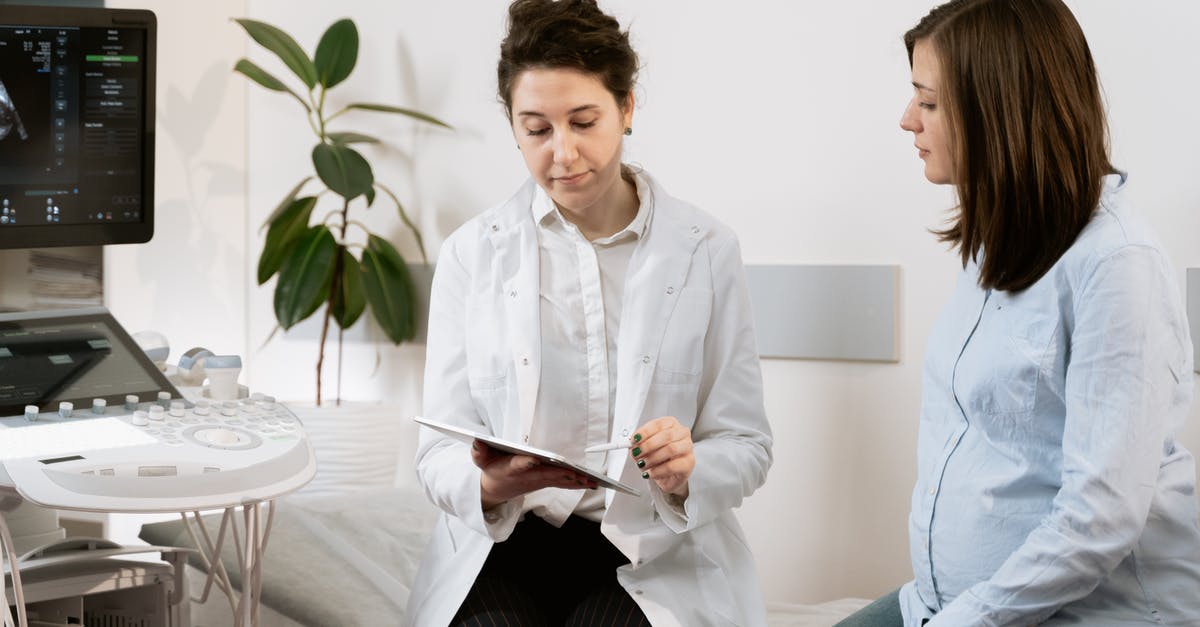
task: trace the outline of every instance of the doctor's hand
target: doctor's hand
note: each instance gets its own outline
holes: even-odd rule
[[[689,492],[688,480],[695,466],[695,461],[691,431],[679,423],[675,417],[664,416],[640,426],[633,437],[633,446],[631,454],[643,472],[643,477],[653,480],[663,492],[686,498]]]
[[[473,463],[482,469],[481,483],[481,504],[484,511],[513,498],[540,489],[549,487],[571,489],[596,488],[597,484],[593,479],[571,470],[544,464],[529,456],[509,454],[494,449],[477,440],[471,444],[471,455]]]

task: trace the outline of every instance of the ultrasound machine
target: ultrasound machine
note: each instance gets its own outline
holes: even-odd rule
[[[181,577],[190,548],[123,546],[101,538],[68,538],[58,523],[58,511],[179,513],[188,524],[209,570],[203,596],[214,586],[229,596],[236,626],[256,624],[261,565],[274,512],[273,500],[306,484],[315,474],[314,454],[301,424],[286,406],[237,384],[241,358],[194,348],[167,365],[169,348],[155,338],[136,340],[103,308],[0,314],[0,546],[5,575],[0,597],[4,625],[186,625],[189,593]],[[15,7],[0,5],[0,249],[149,242],[153,232],[155,16],[144,10]],[[218,557],[226,544],[237,546],[241,591],[235,590]],[[198,512],[224,509],[219,530],[210,534]],[[157,552],[162,560],[129,558]]]

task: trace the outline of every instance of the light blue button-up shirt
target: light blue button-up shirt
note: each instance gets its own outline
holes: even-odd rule
[[[1189,410],[1193,383],[1190,342],[1175,276],[1158,241],[1122,198],[1124,175],[1110,175],[1096,214],[1065,255],[1037,283],[1017,294],[979,288],[977,266],[969,264],[931,334],[926,351],[918,449],[918,478],[913,492],[909,524],[911,557],[915,578],[899,593],[906,626],[937,626],[1075,624],[1091,626],[1200,625],[1200,523],[1193,456],[1174,439]]]

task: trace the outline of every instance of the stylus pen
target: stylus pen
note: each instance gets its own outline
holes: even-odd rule
[[[622,449],[627,449],[631,447],[631,443],[627,440],[622,440],[594,446],[586,448],[584,453],[591,453],[608,451]]]

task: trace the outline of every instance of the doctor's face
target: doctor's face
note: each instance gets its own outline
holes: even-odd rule
[[[938,184],[953,183],[954,170],[948,126],[944,109],[939,106],[940,66],[932,45],[926,40],[921,40],[914,45],[912,59],[912,81],[914,95],[904,112],[900,122],[901,128],[913,133],[919,157],[925,162],[925,176],[931,182]]]
[[[602,211],[615,206],[620,190],[620,159],[624,130],[632,124],[632,99],[621,108],[612,94],[596,76],[572,69],[547,68],[524,71],[513,83],[511,101],[512,130],[529,172],[560,208],[573,212]]]

